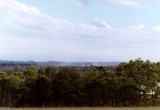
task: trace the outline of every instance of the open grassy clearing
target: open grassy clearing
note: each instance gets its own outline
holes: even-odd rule
[[[94,107],[92,108],[0,108],[0,110],[160,110],[160,107],[137,107],[129,108],[130,107],[123,108],[125,107],[119,108],[111,108],[103,107],[105,108],[101,107],[103,108],[99,107]]]

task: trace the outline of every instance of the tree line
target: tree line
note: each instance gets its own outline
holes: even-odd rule
[[[22,68],[19,66],[15,66],[13,70],[7,69],[0,72],[0,106],[3,107],[53,107],[53,106],[57,107],[68,106],[114,106],[140,106],[153,104],[159,104],[160,100],[159,99],[159,86],[156,85],[160,82],[160,63],[156,63],[148,61],[144,61],[140,59],[135,59],[137,60],[132,60],[127,63],[122,63],[115,67],[98,67],[94,66],[86,67],[45,67],[31,66],[26,68]]]

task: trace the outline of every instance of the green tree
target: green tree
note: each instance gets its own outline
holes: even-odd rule
[[[151,62],[147,60],[148,61],[144,61],[140,59],[135,59],[137,60],[132,60],[128,63],[123,63],[118,66],[116,72],[117,76],[122,76],[128,78],[129,78],[134,81],[138,88],[141,88],[141,92],[144,94],[142,94],[144,99],[147,97],[146,94],[148,92],[152,91],[154,86],[155,86],[158,79],[159,79],[157,71],[157,69],[154,63],[151,63]]]
[[[82,95],[81,90],[82,86],[81,81],[81,77],[80,72],[76,69],[64,67],[65,68],[61,68],[57,73],[56,75],[55,73],[55,77],[53,81],[52,80],[53,84],[53,89],[52,89],[54,93],[54,98],[55,100],[53,101],[57,102],[57,105],[62,105],[60,106],[69,105],[73,105],[79,102],[78,101],[77,99]]]

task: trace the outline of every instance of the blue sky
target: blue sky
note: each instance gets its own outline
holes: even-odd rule
[[[137,58],[148,59],[152,61],[160,61],[160,12],[160,0],[91,0],[0,0],[0,60],[21,60],[28,61],[26,60],[46,61],[50,60],[63,61],[126,61]]]

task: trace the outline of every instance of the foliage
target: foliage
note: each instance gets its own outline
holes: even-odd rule
[[[122,63],[116,67],[93,67],[95,66],[87,67],[38,67],[33,65],[29,67],[25,68],[21,68],[20,66],[16,66],[13,70],[8,72],[4,71],[0,72],[0,106],[6,107],[11,106],[30,106],[34,107],[47,106],[47,107],[54,106],[131,106],[146,105],[149,103],[154,105],[154,103],[159,103],[159,88],[156,84],[160,81],[160,63],[153,63],[149,61],[144,61],[140,59],[135,59],[137,60],[132,60],[127,63]],[[147,94],[151,91],[155,91],[156,94]],[[150,100],[150,102],[147,101]]]

